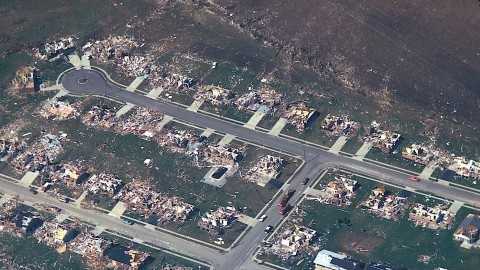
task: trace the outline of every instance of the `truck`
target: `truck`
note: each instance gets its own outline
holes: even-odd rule
[[[295,192],[295,190],[288,190],[281,198],[281,199],[278,205],[280,207],[285,207],[290,199],[293,195]]]
[[[292,205],[288,204],[284,206],[279,208],[279,212],[282,216],[286,216],[287,213],[292,209]]]

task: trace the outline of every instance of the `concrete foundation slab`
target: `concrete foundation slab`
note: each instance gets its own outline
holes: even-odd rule
[[[187,110],[195,112],[197,112],[203,104],[204,102],[204,100],[194,100],[191,105],[187,108]]]
[[[129,111],[135,107],[135,105],[130,103],[127,103],[116,112],[116,116],[117,118],[122,116],[129,112]]]
[[[202,182],[206,184],[214,186],[220,188],[222,187],[227,183],[226,176],[228,172],[224,173],[221,177],[217,179],[212,177],[212,175],[218,168],[219,167],[214,167],[209,170],[201,181]]]
[[[230,134],[226,134],[219,142],[218,145],[226,145],[233,141],[233,140],[235,137],[235,136]]]
[[[68,214],[67,214],[61,213],[55,217],[55,219],[58,223],[62,223],[63,222],[70,217],[69,216]]]
[[[368,142],[364,142],[360,148],[358,149],[353,158],[359,160],[363,160],[368,153],[372,147],[372,143]]]
[[[126,210],[127,209],[127,205],[126,204],[122,202],[118,202],[110,212],[109,215],[119,218],[121,217]]]
[[[86,191],[83,191],[81,195],[75,200],[74,204],[78,207],[82,206],[81,205],[81,203],[85,198],[88,195],[88,191],[84,190]]]
[[[215,131],[214,129],[209,128],[205,129],[202,133],[201,136],[207,137],[207,138],[211,136]]]
[[[288,121],[288,120],[284,118],[280,118],[275,124],[271,130],[270,130],[268,134],[275,136],[279,136],[284,127],[287,125]]]
[[[21,177],[20,184],[25,187],[29,187],[35,180],[38,177],[39,173],[37,172],[32,172],[28,171],[22,178]]]
[[[265,113],[264,111],[259,109],[259,110],[256,111],[244,126],[245,127],[251,129],[255,129],[255,128],[265,115]]]
[[[423,170],[418,177],[424,180],[428,180],[438,166],[434,163],[429,163]]]
[[[147,94],[147,97],[154,99],[157,99],[163,91],[163,88],[158,87],[153,89]]]
[[[252,217],[242,214],[241,214],[238,219],[238,221],[242,223],[252,227],[256,225],[258,222],[258,220]]]
[[[143,82],[147,77],[148,76],[138,76],[140,77],[136,77],[132,83],[126,88],[127,91],[134,92]]]
[[[338,154],[343,147],[346,143],[348,141],[348,137],[344,136],[340,136],[336,141],[333,146],[329,149],[329,152],[336,153]]]
[[[86,68],[84,69],[89,69],[91,68],[89,55],[82,55],[80,62],[81,67]]]

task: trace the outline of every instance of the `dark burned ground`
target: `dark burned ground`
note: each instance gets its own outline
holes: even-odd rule
[[[480,22],[480,7],[476,0],[454,1],[415,0],[409,1],[355,0],[300,0],[296,1],[262,0],[212,0],[218,5],[217,10],[256,38],[269,44],[287,64],[283,66],[283,75],[295,83],[297,73],[292,67],[300,65],[316,72],[317,89],[311,90],[346,96],[343,102],[366,104],[363,109],[368,106],[371,114],[377,114],[381,118],[400,116],[405,121],[419,121],[431,118],[437,122],[437,132],[443,135],[448,133],[453,138],[460,136],[456,131],[458,126],[476,130],[480,120],[476,115],[480,105],[480,77],[478,73],[480,69],[480,35],[477,28]],[[329,84],[330,79],[336,83]]]

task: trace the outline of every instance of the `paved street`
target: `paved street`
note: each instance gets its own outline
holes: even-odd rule
[[[329,152],[320,148],[263,132],[211,116],[195,112],[181,106],[152,98],[128,91],[108,80],[106,74],[94,69],[73,69],[65,73],[60,79],[62,86],[71,93],[77,95],[93,95],[104,96],[124,102],[162,112],[179,120],[201,127],[219,131],[256,144],[281,151],[304,159],[305,163],[289,184],[288,188],[297,190],[291,201],[296,203],[307,186],[301,183],[306,176],[315,179],[326,168],[333,167],[342,168],[396,185],[407,186],[412,189],[434,194],[438,196],[480,207],[480,194],[430,181],[413,182],[408,180],[409,175],[400,171]],[[264,229],[267,225],[278,225],[282,219],[276,208],[280,196],[266,209],[265,213],[268,217],[265,222],[260,222],[249,230],[239,242],[235,244],[229,252],[223,252],[162,232],[156,231],[137,225],[126,225],[119,219],[93,210],[81,209],[73,205],[62,203],[44,194],[33,195],[24,187],[0,177],[0,191],[12,195],[18,194],[22,200],[39,203],[53,204],[61,208],[68,214],[84,221],[110,229],[153,244],[157,246],[183,254],[211,264],[216,269],[269,269],[253,262],[252,257],[258,246],[265,236]]]

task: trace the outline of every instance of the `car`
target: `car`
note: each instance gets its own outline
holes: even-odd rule
[[[70,198],[66,197],[59,197],[59,199],[58,197],[59,201],[66,203],[69,203],[70,202]]]
[[[122,219],[122,222],[125,224],[129,225],[133,225],[135,223],[133,221],[125,219]]]
[[[36,188],[31,187],[29,190],[31,193],[35,195],[38,194],[38,190],[37,192]]]
[[[308,183],[310,180],[309,176],[308,178],[307,176],[303,181],[303,185],[309,184]]]
[[[267,247],[271,247],[274,245],[271,243],[266,241],[262,241],[261,244],[262,246]]]
[[[266,227],[264,231],[266,232],[264,233],[269,233],[273,230],[273,226],[270,225]]]
[[[263,215],[259,218],[259,222],[260,221],[262,222],[266,220],[267,216],[268,215],[263,214],[265,215]]]

